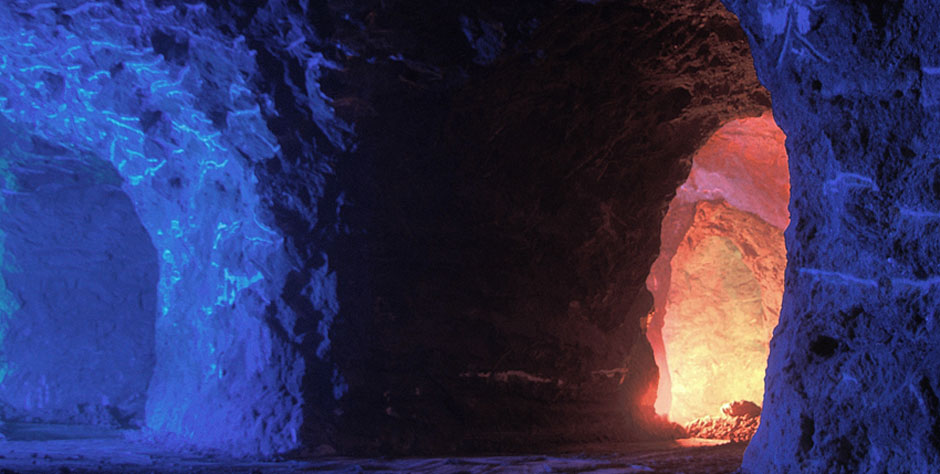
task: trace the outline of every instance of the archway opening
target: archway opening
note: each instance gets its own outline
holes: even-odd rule
[[[0,418],[4,421],[94,425],[126,428],[143,426],[146,393],[155,363],[154,337],[159,269],[155,247],[139,219],[133,203],[121,188],[122,179],[109,161],[63,157],[50,149],[44,154],[5,163],[0,225],[2,248],[2,278],[0,286]]]
[[[783,232],[788,223],[789,178],[783,132],[775,124],[769,111],[761,116],[734,120],[721,127],[694,156],[688,179],[678,190],[662,223],[662,249],[646,283],[656,300],[647,331],[661,373],[655,409],[700,436],[734,437],[727,429],[713,429],[719,418],[742,414],[755,418],[763,396],[763,382],[769,343],[780,312],[786,256]],[[697,432],[704,418],[709,426],[708,433]],[[746,404],[729,405],[736,401],[754,402],[754,406]],[[757,419],[747,429],[756,429]]]

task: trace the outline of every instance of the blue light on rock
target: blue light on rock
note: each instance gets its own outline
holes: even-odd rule
[[[261,113],[265,101],[251,86],[257,65],[243,38],[230,39],[207,25],[211,14],[204,4],[184,4],[159,9],[147,2],[125,0],[121,7],[105,2],[66,1],[54,3],[20,1],[0,4],[0,112],[8,141],[0,163],[4,169],[35,167],[36,159],[48,164],[109,162],[120,176],[120,190],[128,196],[158,255],[159,280],[156,284],[155,364],[146,399],[146,426],[155,432],[180,436],[192,443],[242,453],[285,451],[296,446],[301,417],[298,407],[303,364],[292,341],[270,329],[264,315],[274,311],[283,323],[296,317],[278,299],[288,272],[298,264],[284,251],[284,238],[273,228],[269,211],[262,206],[253,166],[275,156],[281,149]],[[17,317],[17,303],[0,280],[0,341],[8,319]],[[319,298],[335,306],[335,285]],[[7,192],[17,192],[9,172],[4,171]],[[336,140],[349,128],[339,127],[330,137]],[[330,64],[310,63],[310,72]]]
[[[2,275],[0,275],[0,347],[2,347],[9,328],[9,321],[20,307],[19,303],[13,294],[7,289],[7,284]],[[5,249],[6,233],[0,230],[0,269],[6,270],[12,267],[5,262]],[[2,352],[0,352],[0,385],[4,381],[9,370],[8,361]]]

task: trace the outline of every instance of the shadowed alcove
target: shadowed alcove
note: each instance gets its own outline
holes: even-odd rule
[[[87,163],[73,157],[52,155],[20,160],[6,169],[0,227],[3,231],[3,307],[0,398],[0,417],[7,421],[34,421],[126,427],[143,425],[145,398],[155,362],[154,339],[158,269],[156,252],[129,198],[121,189],[121,178],[108,162]]]

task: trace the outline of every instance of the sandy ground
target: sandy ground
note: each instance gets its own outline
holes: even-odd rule
[[[265,462],[231,459],[203,453],[171,451],[152,444],[130,441],[121,431],[47,425],[7,424],[0,429],[7,439],[0,442],[0,474],[19,473],[53,473],[62,474],[85,473],[246,473],[317,473],[326,472],[349,473],[562,473],[726,473],[735,471],[740,465],[745,444],[721,444],[705,440],[585,446],[564,454],[387,459],[327,458]]]

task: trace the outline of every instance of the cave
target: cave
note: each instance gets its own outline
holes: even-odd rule
[[[0,469],[16,472],[293,472],[307,470],[422,472],[589,470],[653,472],[930,472],[940,465],[940,389],[935,356],[938,245],[930,235],[939,222],[937,10],[928,2],[838,2],[815,0],[527,0],[516,2],[349,0],[16,0],[0,4]],[[718,419],[747,425],[748,435],[703,441],[701,426]]]

